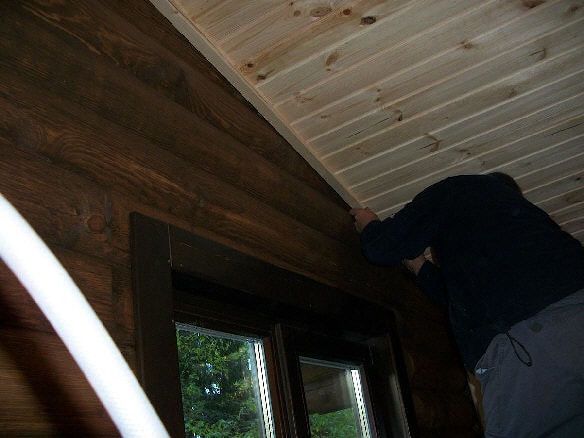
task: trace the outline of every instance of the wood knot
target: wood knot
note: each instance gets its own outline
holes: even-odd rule
[[[440,146],[442,140],[441,140],[437,138],[433,135],[429,133],[426,133],[423,135],[433,141],[432,143],[424,147],[424,148],[428,148],[431,153],[435,152],[439,150]]]
[[[253,71],[255,67],[255,63],[251,61],[249,61],[242,63],[240,66],[240,71],[243,73],[249,72]]]
[[[546,58],[547,56],[547,50],[545,47],[540,50],[536,51],[535,51],[529,54],[529,56],[538,56],[538,60],[540,60],[540,61]]]
[[[267,79],[269,75],[274,71],[272,70],[270,70],[270,71],[258,73],[257,77],[256,75],[257,82],[263,81]]]
[[[346,16],[347,16],[351,15],[352,11],[351,8],[347,8],[342,11],[342,14]]]
[[[105,219],[103,215],[99,214],[93,214],[88,218],[87,222],[87,226],[90,231],[97,233],[101,233],[105,231],[107,224]]]
[[[335,63],[338,59],[339,59],[340,55],[338,51],[335,51],[328,57],[325,63],[326,66],[328,67]]]
[[[475,47],[473,43],[471,41],[465,40],[460,43],[460,45],[465,49],[471,49]]]
[[[367,17],[362,17],[360,22],[362,26],[363,25],[370,25],[375,23],[376,21],[376,17],[372,16],[365,16]]]
[[[310,11],[310,15],[313,17],[318,18],[322,17],[328,14],[332,11],[332,7],[326,7],[322,6],[324,7],[319,7],[315,8]]]
[[[546,2],[544,1],[546,0],[523,0],[522,3],[524,7],[529,8],[529,9],[534,8]]]
[[[307,103],[313,100],[315,98],[313,97],[308,97],[304,96],[301,92],[298,92],[294,93],[294,98],[298,103],[302,104]]]

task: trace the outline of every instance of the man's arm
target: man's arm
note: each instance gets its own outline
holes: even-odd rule
[[[441,271],[434,263],[424,258],[424,260],[419,267],[416,273],[416,283],[423,291],[434,303],[443,308],[446,309],[448,305],[448,300],[446,284]],[[416,262],[419,263],[420,259]]]
[[[384,266],[394,266],[400,263],[405,259],[413,259],[434,243],[435,239],[440,233],[449,212],[449,205],[452,201],[452,183],[446,179],[425,189],[416,196],[393,216],[380,221],[376,214],[367,209],[352,209],[351,213],[355,219],[355,227],[361,234],[361,241],[364,255],[370,262]]]

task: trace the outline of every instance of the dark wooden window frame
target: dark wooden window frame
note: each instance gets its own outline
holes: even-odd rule
[[[394,324],[392,312],[331,287],[242,253],[234,249],[138,213],[131,213],[131,232],[134,314],[136,338],[136,372],[139,380],[171,435],[181,437],[184,433],[176,341],[175,321],[242,334],[260,336],[264,342],[277,437],[309,437],[298,360],[299,355],[360,362],[366,364],[375,362],[375,366],[366,365],[367,386],[371,396],[377,436],[394,436],[396,421],[401,421],[411,436],[416,436],[412,403]],[[399,387],[399,409],[387,398],[395,391],[396,381]]]

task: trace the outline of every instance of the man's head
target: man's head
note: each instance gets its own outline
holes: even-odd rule
[[[493,177],[499,181],[512,188],[519,193],[522,194],[522,190],[521,189],[515,180],[509,175],[502,172],[495,172],[488,174],[488,175]]]

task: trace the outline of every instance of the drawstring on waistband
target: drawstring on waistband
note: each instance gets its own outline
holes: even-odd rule
[[[529,367],[531,367],[533,363],[532,362],[532,358],[529,352],[526,348],[522,343],[512,336],[511,336],[509,332],[506,332],[506,335],[509,339],[512,347],[518,359],[524,364]],[[526,360],[520,356],[520,355],[516,347],[517,344],[525,354],[527,358]]]

